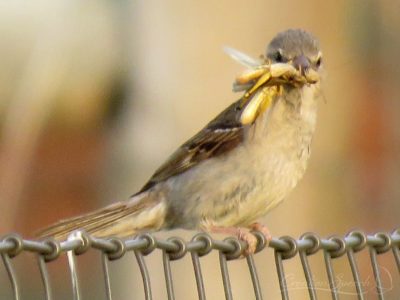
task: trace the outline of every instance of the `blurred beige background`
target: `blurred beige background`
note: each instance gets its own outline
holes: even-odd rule
[[[320,103],[318,128],[313,143],[313,155],[305,178],[286,201],[264,219],[274,236],[289,235],[296,237],[309,230],[324,236],[345,233],[355,228],[371,232],[399,228],[400,202],[400,59],[400,2],[387,0],[295,1],[284,0],[260,1],[92,1],[43,0],[34,2],[2,1],[0,9],[0,236],[13,231],[31,238],[36,230],[54,221],[96,208],[116,200],[125,199],[138,190],[175,148],[195,133],[220,111],[240,96],[231,92],[233,77],[243,69],[222,52],[222,46],[229,45],[253,56],[262,55],[268,42],[277,31],[301,27],[314,33],[320,40],[324,54],[324,88],[325,100]],[[143,298],[141,280],[132,254],[110,265],[115,299]],[[91,299],[105,299],[98,255],[89,253],[79,259],[84,297]],[[23,255],[15,259],[25,299],[38,299],[42,292],[37,270],[31,256]],[[255,256],[265,298],[278,299],[279,293],[272,251],[267,251]],[[195,285],[189,257],[173,264],[177,299],[196,299]],[[252,299],[252,289],[245,261],[230,263],[231,277],[235,299]],[[216,270],[217,254],[202,259],[207,293],[210,299],[223,299],[222,283]],[[56,299],[71,299],[70,288],[65,259],[49,265]],[[285,263],[289,277],[290,294],[296,299],[308,299],[298,259]],[[161,255],[155,254],[147,258],[156,300],[166,298],[161,268]],[[392,275],[384,278],[388,299],[398,299],[400,283],[390,254],[379,260]],[[367,300],[375,297],[368,254],[359,254],[360,268],[368,291]],[[311,262],[317,281],[326,288],[326,277],[322,264],[322,256],[317,255]],[[350,281],[349,266],[341,260],[334,265],[346,280]],[[0,265],[0,285],[9,287],[4,268]],[[355,299],[351,287],[344,287],[343,299]],[[1,288],[0,299],[10,299],[11,290]],[[190,239],[193,232],[174,232],[165,235],[178,234]],[[329,299],[329,293],[321,289],[318,293],[322,299]]]

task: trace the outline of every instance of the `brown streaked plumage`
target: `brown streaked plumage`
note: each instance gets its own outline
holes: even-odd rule
[[[204,128],[189,140],[177,149],[161,167],[157,169],[151,178],[141,190],[137,194],[147,190],[156,184],[167,179],[172,176],[175,176],[184,172],[200,163],[204,160],[224,154],[234,148],[243,141],[243,131],[245,127],[240,123],[240,117],[244,107],[241,106],[242,98],[223,111]]]

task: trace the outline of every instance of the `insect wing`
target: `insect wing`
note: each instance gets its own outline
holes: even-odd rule
[[[224,52],[227,54],[233,59],[239,63],[249,68],[256,68],[263,64],[261,60],[253,58],[233,48],[227,46],[223,48]]]

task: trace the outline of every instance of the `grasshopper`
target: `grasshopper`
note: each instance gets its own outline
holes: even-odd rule
[[[273,63],[269,60],[264,58],[258,59],[253,58],[239,51],[229,47],[225,47],[224,50],[232,59],[249,68],[238,75],[235,79],[233,86],[233,92],[245,91],[242,99],[241,108],[244,108],[240,119],[242,124],[244,125],[253,123],[259,115],[267,109],[271,103],[272,99],[282,91],[282,85],[291,85],[296,87],[308,84],[312,84],[319,81],[319,77],[318,73],[311,69],[304,75],[290,63]]]

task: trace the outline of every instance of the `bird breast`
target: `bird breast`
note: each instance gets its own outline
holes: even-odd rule
[[[283,93],[264,114],[260,116],[247,132],[243,143],[235,149],[222,156],[210,159],[187,171],[184,176],[177,176],[170,179],[168,183],[170,191],[168,198],[171,215],[171,227],[197,228],[205,224],[216,226],[246,226],[265,214],[280,202],[292,190],[304,173],[310,153],[310,145],[315,126],[316,110],[315,90],[314,86],[306,86],[287,93]]]

